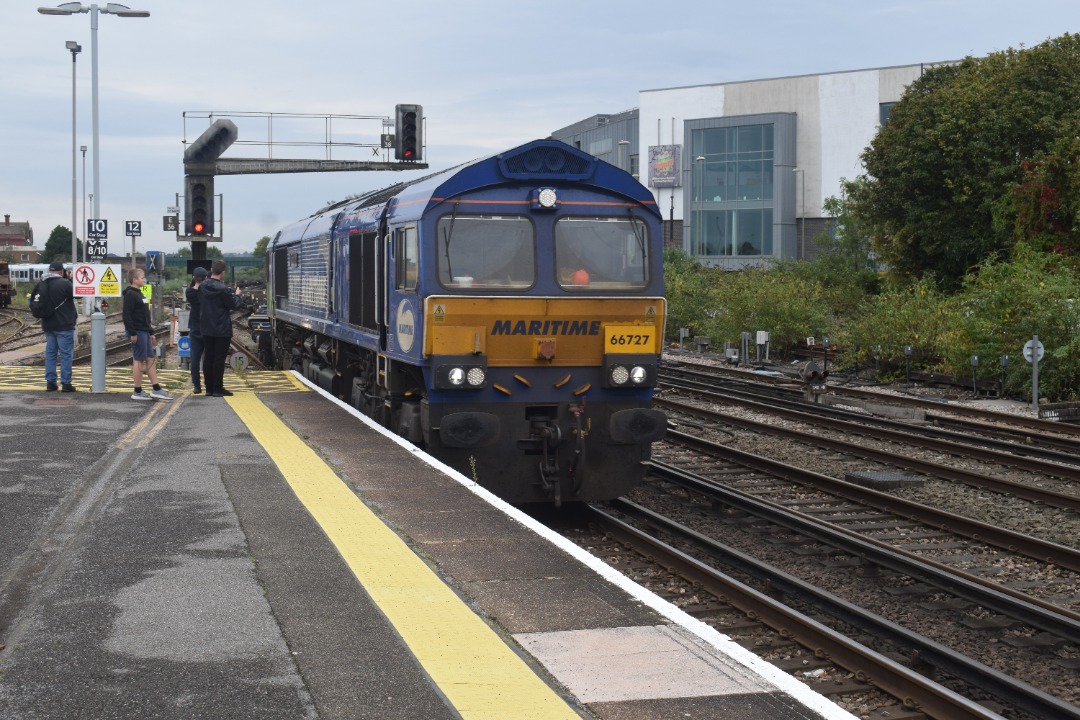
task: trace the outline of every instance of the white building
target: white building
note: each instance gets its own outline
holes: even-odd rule
[[[640,91],[639,111],[590,118],[551,135],[636,174],[653,191],[665,220],[665,243],[681,247],[705,264],[735,269],[769,258],[799,259],[814,257],[813,237],[827,225],[822,206],[826,198],[839,195],[841,178],[853,179],[862,173],[861,155],[904,91],[927,68],[925,64],[771,79]]]

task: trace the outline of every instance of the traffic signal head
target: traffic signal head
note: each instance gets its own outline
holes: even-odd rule
[[[185,179],[186,183],[185,196],[185,223],[186,235],[193,236],[212,236],[214,229],[214,175],[188,175]]]
[[[422,161],[422,106],[412,104],[398,104],[395,111],[395,159],[415,162]]]
[[[808,384],[813,385],[824,382],[826,375],[812,359],[804,367],[801,372],[802,380]]]

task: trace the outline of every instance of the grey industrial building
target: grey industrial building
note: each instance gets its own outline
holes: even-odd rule
[[[665,244],[683,249],[704,264],[732,269],[760,263],[765,258],[808,259],[816,255],[813,237],[828,225],[822,206],[827,197],[840,195],[842,178],[853,179],[862,173],[860,156],[907,87],[923,73],[927,63],[894,67],[640,91],[639,108],[609,115],[597,115],[551,133],[553,137],[631,172],[652,190],[665,220]]]

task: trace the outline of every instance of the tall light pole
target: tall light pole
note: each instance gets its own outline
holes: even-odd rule
[[[93,183],[94,191],[92,196],[93,212],[95,218],[99,217],[100,197],[99,182],[100,178],[98,87],[98,60],[97,39],[98,13],[113,14],[123,17],[150,17],[150,12],[141,10],[133,10],[121,4],[109,3],[104,7],[100,7],[96,4],[84,5],[78,2],[70,2],[54,7],[39,7],[38,12],[45,15],[72,15],[89,12],[91,20],[92,86],[93,162]]]
[[[85,231],[86,227],[86,156],[87,146],[83,145],[79,147],[82,155],[82,193],[83,207],[81,228]],[[84,237],[83,254],[82,261],[86,262],[88,258],[88,248]]]
[[[703,228],[701,227],[702,213],[702,199],[703,167],[698,173],[694,173],[695,177],[694,181],[697,200],[697,226],[695,234],[697,238],[697,243],[696,254],[700,255],[704,255],[703,238]],[[700,168],[705,159],[703,155],[695,157],[695,168]]]
[[[77,54],[81,52],[81,45],[74,41],[66,41],[66,47],[71,53],[73,63],[72,68],[72,213],[71,236],[71,249],[70,260],[73,265],[78,261],[77,252],[77,191],[76,168],[77,159],[76,152],[76,133],[77,129],[76,118],[76,64]]]
[[[805,210],[805,193],[806,189],[805,170],[801,168],[793,168],[793,173],[797,174],[796,180],[798,180],[798,174],[802,174],[802,190],[800,215],[801,213],[799,258],[805,260],[805,227],[806,223]]]

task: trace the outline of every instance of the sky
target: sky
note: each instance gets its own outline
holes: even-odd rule
[[[503,0],[412,1],[326,0],[125,0],[131,8],[151,12],[147,19],[98,14],[99,216],[109,221],[109,252],[130,253],[131,241],[123,233],[126,220],[143,222],[136,250],[174,253],[186,245],[162,229],[162,218],[183,191],[183,148],[219,117],[231,117],[239,128],[239,140],[223,157],[268,157],[267,139],[298,144],[274,147],[274,157],[326,158],[323,142],[375,144],[399,102],[423,105],[427,170],[218,176],[215,189],[224,199],[221,249],[226,253],[251,251],[259,240],[337,200],[497,153],[598,114],[610,114],[638,107],[639,91],[951,60],[1033,45],[1080,29],[1080,7],[1075,0],[781,0],[733,3],[725,0],[626,0],[518,2]],[[31,0],[3,0],[0,24],[0,215],[31,224],[39,250],[56,225],[72,226],[72,197],[82,238],[84,197],[93,191],[91,15],[43,16],[36,9],[61,4]],[[76,149],[73,192],[72,56],[64,44],[70,40],[83,46],[75,64],[75,141],[89,147],[85,157]],[[332,159],[372,160],[371,149],[338,145]],[[85,218],[93,218],[93,204],[87,201]]]

